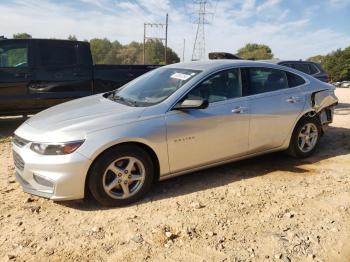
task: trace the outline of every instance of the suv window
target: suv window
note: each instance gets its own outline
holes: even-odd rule
[[[319,71],[315,65],[313,64],[309,64],[310,74],[313,74],[311,75],[318,73]]]
[[[285,72],[277,69],[258,67],[260,68],[248,68],[248,80],[249,82],[248,95],[252,95],[261,93],[274,91],[282,89],[288,88],[288,83],[287,76]]]
[[[28,48],[26,43],[17,43],[15,44],[0,44],[0,67],[3,68],[12,68],[27,67],[28,65]]]
[[[240,70],[236,68],[237,69],[233,69],[222,71],[211,76],[207,79],[194,88],[187,94],[186,99],[196,99],[200,98],[201,99],[206,100],[210,103],[221,101],[234,98],[241,97],[242,95],[242,87],[240,75]]]
[[[40,50],[39,55],[39,64],[42,66],[66,66],[73,65],[77,64],[76,44],[64,43],[51,42],[47,42],[42,42],[38,43],[38,49]]]
[[[302,72],[307,73],[305,74],[310,74],[310,72],[309,67],[307,63],[295,63],[294,65],[293,63],[293,68]]]
[[[288,72],[286,72],[288,81],[288,86],[291,87],[295,87],[301,85],[305,83],[305,80],[301,77],[292,73]]]
[[[284,63],[280,64],[280,65],[288,67],[292,67],[292,65],[288,63]]]

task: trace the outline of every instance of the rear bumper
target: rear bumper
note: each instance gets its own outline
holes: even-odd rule
[[[335,105],[332,105],[332,106],[325,108],[319,113],[320,119],[322,125],[327,125],[333,122],[334,112]]]

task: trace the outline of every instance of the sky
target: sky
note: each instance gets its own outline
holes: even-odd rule
[[[275,57],[282,59],[305,59],[311,56],[328,53],[339,48],[350,46],[350,0],[211,0],[208,5],[207,25],[205,25],[206,51],[211,52],[215,51],[236,53],[238,49],[248,43],[258,43],[270,46]],[[196,7],[193,0],[53,0],[0,0],[0,35],[10,38],[14,33],[26,32],[37,38],[66,38],[70,35],[75,35],[80,40],[96,38],[107,38],[112,41],[117,40],[123,44],[133,41],[143,42],[143,23],[165,23],[165,13],[169,13],[168,45],[181,57],[185,38],[185,62],[191,59],[196,29]],[[151,29],[148,33],[153,36],[162,36],[162,30]]]

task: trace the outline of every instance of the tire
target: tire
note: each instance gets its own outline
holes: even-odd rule
[[[108,206],[124,206],[135,202],[141,199],[151,188],[153,183],[153,179],[155,175],[153,163],[151,158],[148,153],[138,146],[128,145],[122,145],[113,148],[103,153],[93,164],[88,175],[88,186],[92,195],[101,205]]]
[[[317,147],[322,134],[322,128],[318,116],[313,117],[303,117],[297,124],[293,132],[289,147],[287,151],[290,156],[297,158],[305,158],[311,156],[315,151]],[[303,140],[307,141],[303,145]],[[308,130],[310,130],[308,135]]]

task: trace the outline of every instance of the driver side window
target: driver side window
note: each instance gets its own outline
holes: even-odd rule
[[[28,49],[26,44],[18,43],[14,44],[1,44],[0,47],[0,68],[8,68],[23,67],[27,67],[28,65]]]
[[[242,87],[240,75],[240,70],[238,68],[222,71],[211,76],[207,79],[202,82],[194,88],[187,94],[186,99],[199,99],[208,100],[209,103],[213,103],[239,97],[243,96],[242,95]]]

